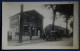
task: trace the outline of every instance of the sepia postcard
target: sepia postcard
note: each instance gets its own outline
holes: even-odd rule
[[[2,2],[2,48],[3,50],[14,49],[78,49],[79,47],[79,31],[78,29],[79,25],[78,27],[79,23],[78,25],[79,18],[78,20],[79,16],[79,6],[78,1],[69,1],[63,2],[65,1],[61,2],[63,1],[59,2],[60,1],[56,2]]]

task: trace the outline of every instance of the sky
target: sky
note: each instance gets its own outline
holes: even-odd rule
[[[9,23],[9,17],[10,17],[20,12],[20,7],[22,3],[23,5],[23,11],[35,10],[40,13],[40,14],[44,16],[43,24],[43,28],[45,28],[47,25],[52,24],[53,16],[53,14],[52,9],[48,9],[48,7],[45,8],[43,4],[45,4],[47,3],[38,3],[40,2],[36,3],[31,2],[33,3],[26,2],[28,3],[24,2],[6,2],[2,3],[2,18],[3,20],[1,21],[6,22],[1,24],[3,25],[8,29],[9,29],[9,25],[10,21]],[[66,23],[64,21],[66,20],[62,17],[65,17],[65,15],[60,15],[60,13],[58,12],[56,12],[56,16],[55,25],[60,26],[66,28]],[[69,26],[68,26],[69,28],[71,27]],[[47,5],[48,4],[49,4],[48,2]],[[5,23],[6,23],[6,24],[5,25]]]

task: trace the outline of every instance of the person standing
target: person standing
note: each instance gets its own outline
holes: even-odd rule
[[[32,40],[32,33],[30,33],[30,40]]]
[[[62,30],[60,28],[60,34],[59,35],[61,41],[62,39]]]
[[[30,40],[32,40],[32,27],[30,25],[30,31],[29,29],[30,36]]]
[[[45,39],[46,35],[45,31],[44,29],[43,36],[43,41]]]

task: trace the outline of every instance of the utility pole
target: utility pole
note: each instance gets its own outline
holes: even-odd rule
[[[22,38],[23,30],[23,3],[21,6],[20,18],[20,28],[19,39],[20,44],[22,42]]]

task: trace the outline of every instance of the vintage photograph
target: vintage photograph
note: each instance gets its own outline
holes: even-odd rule
[[[78,9],[78,2],[61,2],[63,3],[59,2],[2,2],[2,48],[5,49],[29,49],[27,48],[31,49],[35,49],[36,47],[39,48],[36,46],[40,46],[39,49],[43,47],[44,47],[45,50],[47,46],[48,49],[48,47],[52,49],[54,49],[54,46],[56,50],[57,49],[61,46],[64,47],[66,47],[62,49],[64,49],[67,47],[65,46],[69,47],[72,47],[73,50],[74,42],[75,39],[76,43],[75,41],[76,45],[78,42],[75,38],[79,36],[77,36],[78,34],[78,28],[75,27],[78,27],[78,13],[79,12],[75,12],[75,10],[77,11]],[[76,33],[75,35],[73,34]],[[76,13],[76,15],[74,14]],[[75,18],[76,16],[77,18]],[[76,48],[78,48],[77,46]],[[7,45],[4,45],[5,44]],[[19,48],[16,48],[17,47]]]

